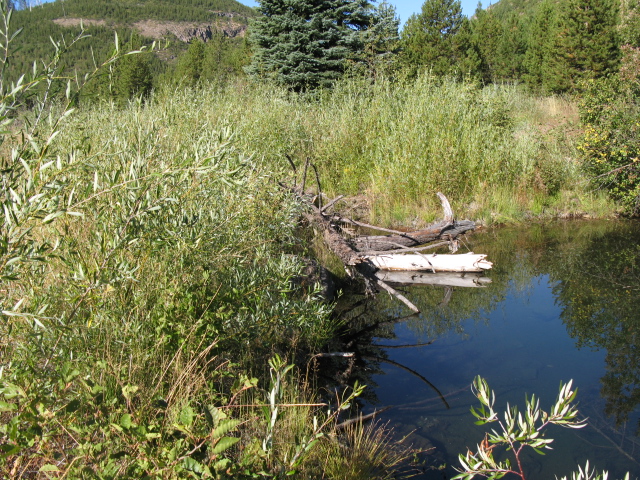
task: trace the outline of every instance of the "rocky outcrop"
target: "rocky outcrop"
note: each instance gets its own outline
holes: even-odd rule
[[[136,22],[133,26],[143,36],[156,39],[164,38],[168,35],[173,35],[181,41],[187,43],[195,39],[199,39],[206,42],[213,37],[214,32],[221,32],[226,36],[231,37],[244,36],[247,26],[243,24],[232,22],[223,22],[219,24],[201,23],[160,21],[147,20]]]
[[[236,14],[228,12],[210,12],[222,18],[217,22],[200,23],[192,22],[162,21],[150,20],[145,20],[134,23],[133,28],[142,36],[158,40],[165,38],[168,36],[174,36],[182,42],[188,43],[195,39],[198,39],[206,42],[212,38],[215,32],[220,32],[229,37],[241,37],[245,35],[247,28],[246,23],[235,22],[232,19]],[[64,27],[72,27],[79,26],[81,23],[86,26],[91,25],[106,25],[105,20],[98,20],[74,18],[67,17],[53,20],[55,23]]]
[[[96,26],[106,26],[106,20],[85,19],[69,17],[54,19],[53,22],[63,27],[73,27],[82,25],[87,26],[91,25]]]

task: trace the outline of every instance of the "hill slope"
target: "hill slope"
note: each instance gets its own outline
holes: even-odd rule
[[[48,57],[54,52],[50,39],[71,38],[80,32],[81,24],[89,37],[75,47],[69,60],[70,66],[80,71],[85,71],[93,67],[94,57],[98,62],[113,48],[114,32],[118,32],[121,39],[126,42],[135,35],[137,43],[149,44],[154,40],[165,40],[168,44],[169,54],[161,55],[165,59],[173,59],[181,51],[186,50],[186,43],[196,38],[207,41],[217,34],[227,37],[237,37],[244,36],[250,18],[258,15],[254,10],[234,0],[57,0],[32,9],[14,12],[13,23],[15,28],[24,28],[19,40],[20,49],[14,54],[12,65],[14,72],[25,72],[34,60]]]

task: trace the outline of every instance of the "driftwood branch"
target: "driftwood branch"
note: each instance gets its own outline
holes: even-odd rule
[[[420,313],[420,310],[411,302],[405,297],[397,291],[383,281],[384,280],[376,279],[378,285],[407,306],[411,310],[416,313]]]
[[[475,223],[471,221],[461,221],[451,224],[444,222],[438,223],[419,231],[412,232],[408,234],[399,234],[384,236],[360,236],[352,241],[355,249],[359,251],[375,250],[376,251],[385,251],[394,250],[400,245],[403,247],[415,247],[441,239],[452,239],[466,232],[475,228]]]
[[[366,415],[361,414],[354,418],[346,420],[335,426],[336,430],[341,430],[350,425],[370,420],[374,418],[381,413],[393,407],[391,406],[387,406],[383,408]]]
[[[367,358],[390,364],[404,370],[420,379],[421,380],[434,390],[444,404],[447,409],[451,409],[449,405],[445,398],[438,388],[422,375],[414,370],[404,365],[389,359],[387,359],[375,356],[371,357],[367,356],[368,357],[363,356],[363,358]]]
[[[292,168],[294,175],[294,188],[297,187],[297,170],[295,165],[290,155],[289,154],[285,154],[285,156],[289,163]]]
[[[372,225],[357,221],[337,215],[332,216],[332,221],[337,223],[341,223],[358,226],[371,229],[376,230],[408,237],[411,238],[411,236],[405,232],[394,230]]]
[[[437,192],[437,195],[439,198],[444,211],[444,222],[450,225],[454,223],[454,216],[453,211],[447,198],[441,192]]]
[[[398,245],[398,248],[394,250],[394,254],[395,253],[422,252],[421,251],[433,249],[448,245],[451,243],[448,241],[441,242],[435,243],[425,246],[412,248],[405,248]],[[388,249],[383,251],[364,251],[360,253],[363,255],[376,255],[388,253]]]
[[[372,346],[388,349],[412,348],[431,345],[435,342],[432,339],[431,341],[423,343],[414,344],[400,345],[390,345],[376,344],[372,344]]]
[[[344,195],[339,195],[339,196],[332,200],[326,205],[319,210],[323,213],[333,206],[336,203],[343,198],[344,198]]]
[[[337,214],[329,215],[324,213],[344,196],[340,195],[323,206],[322,197],[323,193],[317,168],[306,157],[300,186],[296,184],[290,190],[309,206],[309,212],[304,215],[308,222],[321,232],[325,243],[349,271],[364,280],[367,293],[375,293],[378,287],[386,291],[403,303],[413,312],[419,313],[419,308],[374,273],[380,266],[375,261],[392,250],[399,253],[412,252],[424,262],[431,263],[430,258],[418,252],[450,244],[460,235],[476,227],[473,221],[456,221],[448,199],[441,192],[437,193],[443,208],[443,220],[419,231],[405,232],[383,228],[346,218]],[[340,225],[353,225],[389,233],[384,236],[360,235],[347,239],[341,233]],[[314,170],[317,186],[317,194],[312,202],[305,190],[309,165]],[[287,158],[296,174],[295,164],[288,155]],[[424,245],[438,240],[442,241],[431,245]]]

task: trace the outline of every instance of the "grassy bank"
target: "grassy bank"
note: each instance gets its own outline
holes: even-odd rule
[[[302,365],[335,333],[335,321],[313,287],[301,288],[294,280],[304,266],[299,253],[304,251],[297,234],[300,207],[276,182],[286,175],[265,158],[248,154],[230,124],[207,117],[214,105],[200,92],[186,92],[145,104],[134,102],[124,109],[106,104],[72,110],[73,94],[54,105],[48,100],[57,70],[53,68],[2,93],[2,234],[0,240],[0,476],[6,478],[266,478],[295,473],[313,479],[330,470],[332,478],[341,478],[343,466],[381,472],[406,454],[377,451],[368,438],[386,439],[382,433],[351,432],[353,440],[364,446],[347,451],[325,433],[332,432],[340,413],[361,390],[357,387],[323,398],[290,363],[295,359]],[[24,109],[28,97],[32,108]]]
[[[608,216],[617,209],[601,193],[592,191],[581,170],[574,142],[579,132],[577,109],[569,100],[556,97],[546,98],[534,97],[513,86],[486,87],[423,76],[414,83],[400,84],[381,81],[372,85],[363,80],[346,80],[334,90],[309,99],[264,85],[239,84],[222,89],[210,86],[198,91],[201,119],[212,124],[232,125],[244,150],[278,169],[286,167],[285,153],[290,154],[300,166],[307,157],[319,168],[323,187],[328,193],[364,196],[369,207],[370,220],[388,224],[420,225],[440,215],[436,192],[441,191],[448,195],[458,215],[488,222],[515,221],[533,217],[581,215]],[[158,92],[156,102],[181,102],[183,92]]]

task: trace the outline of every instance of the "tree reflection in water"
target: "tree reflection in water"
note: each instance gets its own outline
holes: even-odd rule
[[[344,335],[329,348],[335,351],[354,351],[354,359],[323,359],[320,371],[326,375],[327,385],[348,385],[356,379],[369,386],[362,400],[373,407],[387,406],[378,402],[374,378],[385,371],[411,375],[414,381],[429,386],[434,395],[417,404],[425,405],[436,400],[442,408],[455,392],[441,392],[443,382],[430,377],[428,364],[419,368],[398,361],[394,348],[429,349],[432,342],[452,332],[464,338],[470,325],[487,325],[492,312],[509,296],[524,295],[534,286],[534,279],[544,277],[549,280],[562,323],[578,349],[588,348],[605,351],[605,374],[601,379],[600,400],[578,395],[584,413],[590,415],[590,422],[612,448],[640,467],[635,459],[640,451],[638,413],[640,401],[640,225],[635,222],[590,222],[571,221],[520,228],[502,228],[476,233],[467,239],[468,246],[476,252],[487,253],[494,264],[489,288],[400,287],[405,295],[423,311],[419,316],[403,317],[404,308],[383,293],[374,300],[357,297],[344,298],[338,313],[345,322]],[[414,334],[414,341],[399,346],[395,331],[398,325],[407,326]],[[417,405],[395,405],[396,412],[417,409]],[[626,422],[631,418],[634,422],[632,431],[626,431]],[[617,428],[604,417],[614,418]]]

